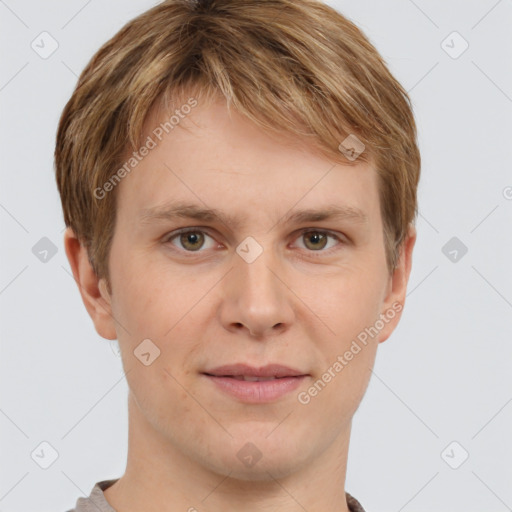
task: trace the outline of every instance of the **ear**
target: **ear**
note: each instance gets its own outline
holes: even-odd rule
[[[415,227],[411,224],[409,227],[407,236],[401,246],[398,264],[392,275],[390,276],[386,295],[380,317],[384,323],[384,327],[379,334],[379,342],[383,342],[387,340],[398,324],[405,304],[406,291],[412,265],[412,254],[417,235]]]
[[[84,304],[94,324],[96,330],[100,336],[106,339],[113,340],[117,339],[117,334],[115,328],[115,321],[112,315],[111,302],[111,298],[107,290],[105,278],[99,279],[93,269],[89,261],[87,250],[79,241],[72,229],[69,227],[65,229],[64,240],[64,244],[67,257],[70,264],[75,281],[77,284]]]

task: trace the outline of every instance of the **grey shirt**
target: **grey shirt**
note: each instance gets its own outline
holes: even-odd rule
[[[115,483],[119,479],[111,479],[97,482],[93,488],[89,497],[87,498],[78,498],[74,509],[67,511],[68,512],[116,512],[108,503],[104,495],[103,491]],[[350,512],[365,512],[360,503],[354,498],[350,494],[346,493],[347,502]]]

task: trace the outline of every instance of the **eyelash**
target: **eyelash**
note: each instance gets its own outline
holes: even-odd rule
[[[190,233],[201,233],[206,235],[213,239],[213,238],[208,232],[203,229],[191,227],[192,228],[184,228],[171,233],[163,238],[163,243],[166,244],[183,234]],[[342,245],[348,243],[337,235],[329,231],[311,228],[302,228],[296,238],[297,239],[307,233],[312,233],[325,235],[336,240]],[[322,255],[331,254],[332,250],[336,250],[337,246],[324,250],[320,250],[316,251],[304,249],[314,257],[321,257]],[[178,252],[186,253],[188,257],[194,257],[197,253],[204,252],[201,249],[197,251],[188,251],[184,249],[180,249],[174,246]],[[319,253],[321,254],[314,254]]]

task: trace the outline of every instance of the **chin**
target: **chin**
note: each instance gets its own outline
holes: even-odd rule
[[[229,443],[217,443],[209,452],[207,460],[203,459],[202,463],[214,472],[238,480],[244,481],[263,482],[286,477],[306,466],[311,461],[311,456],[304,448],[312,449],[312,442],[303,442],[290,436],[277,436],[272,440],[273,434],[268,437],[268,431],[263,435],[251,435],[234,437]]]
[[[230,479],[248,482],[269,482],[287,477],[300,469],[301,465],[299,465],[296,457],[292,453],[289,456],[281,458],[276,457],[272,455],[269,457],[263,457],[257,462],[252,465],[245,466],[236,458],[228,457],[224,464],[219,465],[219,460],[211,461],[214,465],[210,466],[210,470],[223,476],[229,476]]]

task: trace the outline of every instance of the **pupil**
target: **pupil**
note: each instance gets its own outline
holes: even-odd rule
[[[308,241],[309,244],[314,247],[319,247],[323,248],[325,245],[325,235],[324,235],[320,233],[313,232],[307,237]]]
[[[201,243],[201,239],[202,237],[196,233],[190,232],[191,233],[186,233],[182,235],[182,245],[190,250],[196,250],[200,247]]]

